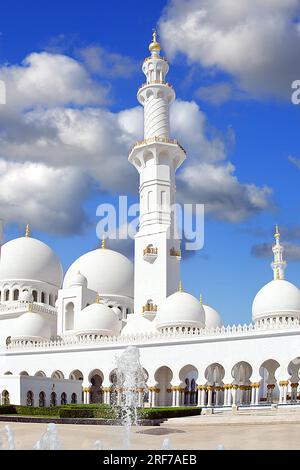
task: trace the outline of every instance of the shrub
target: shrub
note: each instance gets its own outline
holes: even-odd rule
[[[163,419],[179,417],[192,416],[201,414],[201,408],[197,407],[167,407],[165,408],[143,408],[139,409],[138,413],[139,419]]]
[[[119,409],[115,407],[108,405],[96,405],[62,406],[59,411],[59,416],[62,418],[90,418],[111,419],[117,419],[119,416]]]
[[[17,414],[17,410],[15,405],[0,405],[0,415],[5,414]]]

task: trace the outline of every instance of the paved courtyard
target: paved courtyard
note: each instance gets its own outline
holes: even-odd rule
[[[216,449],[221,443],[227,449],[300,449],[300,412],[282,412],[278,411],[265,411],[248,413],[243,411],[238,414],[224,413],[217,415],[172,419],[164,423],[159,427],[136,427],[131,430],[131,449],[161,449],[164,439],[170,439],[171,449]],[[94,449],[95,441],[100,440],[104,449],[122,449],[123,435],[123,428],[116,426],[75,425],[57,425],[60,442],[63,449]],[[47,424],[43,423],[8,423],[0,422],[0,436],[3,442],[5,424],[9,424],[14,434],[16,449],[32,449],[35,443],[46,430]]]

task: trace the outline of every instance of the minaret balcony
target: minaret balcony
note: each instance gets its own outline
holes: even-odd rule
[[[180,249],[176,250],[173,246],[170,250],[170,256],[174,258],[174,259],[181,260],[181,251]]]
[[[138,89],[138,91],[147,86],[155,85],[157,84],[164,85],[172,89],[173,89],[173,86],[169,83],[162,80],[151,80],[151,81],[143,83]]]
[[[169,139],[162,137],[158,137],[154,136],[156,137],[150,137],[150,138],[135,142],[135,143],[130,152],[130,154],[131,154],[133,150],[137,147],[154,143],[165,143],[175,145],[177,145],[186,155],[186,151],[185,150],[178,141],[179,140],[173,139]]]
[[[156,248],[152,246],[147,246],[143,251],[143,259],[148,262],[151,263],[153,263],[156,259],[158,255],[158,248]]]

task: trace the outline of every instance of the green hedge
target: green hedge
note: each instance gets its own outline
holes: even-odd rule
[[[25,416],[59,416],[59,412],[58,411],[60,407],[56,406],[50,407],[34,407],[30,406],[10,405],[1,405],[0,408],[0,415],[5,414],[11,414]]]
[[[59,410],[59,416],[62,418],[92,418],[113,419],[117,419],[119,416],[119,410],[117,407],[113,407],[109,405],[101,405],[84,405],[62,406]]]
[[[0,405],[0,415],[3,414],[17,414],[17,410],[15,405]]]
[[[180,417],[200,415],[201,413],[201,408],[197,407],[162,407],[160,408],[142,408],[138,410],[138,415],[140,419],[162,419]]]

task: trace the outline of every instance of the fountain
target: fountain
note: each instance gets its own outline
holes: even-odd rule
[[[61,450],[61,447],[58,435],[57,428],[56,424],[52,423],[48,423],[47,430],[36,443],[34,447],[35,450]]]
[[[10,426],[6,424],[4,428],[7,439],[7,442],[8,450],[15,450],[15,444],[13,431],[12,431]]]
[[[117,386],[121,394],[121,399],[120,403],[121,409],[121,420],[124,428],[123,447],[124,449],[128,449],[130,445],[130,441],[131,427],[138,424],[138,419],[137,410],[140,405],[139,400],[139,392],[146,389],[145,373],[140,363],[140,356],[138,348],[130,346],[117,358],[117,368],[116,372],[117,376]]]

